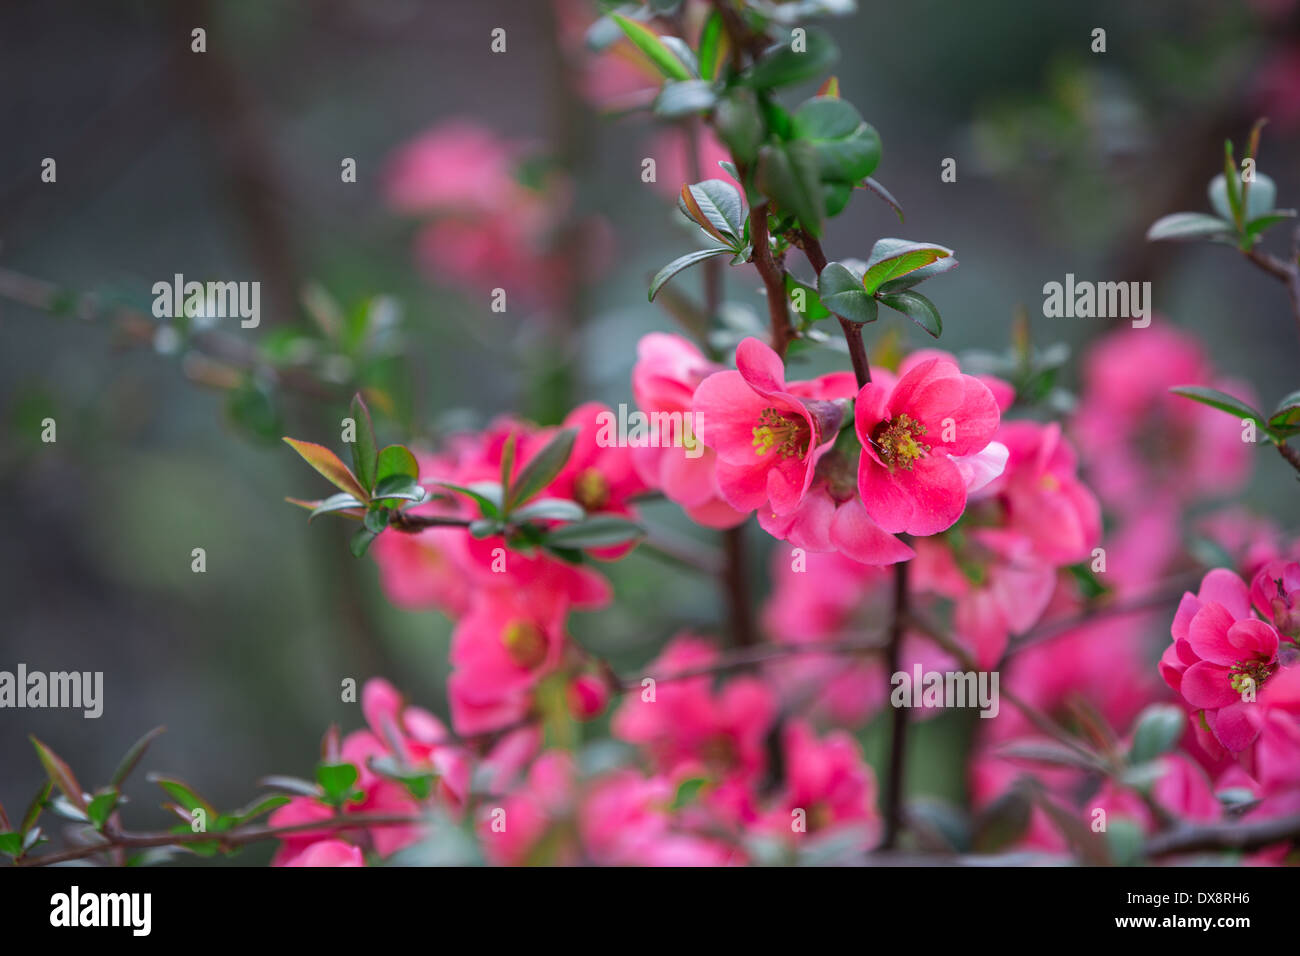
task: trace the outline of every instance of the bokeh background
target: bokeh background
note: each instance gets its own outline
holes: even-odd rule
[[[0,9],[0,587],[0,669],[104,671],[104,716],[92,722],[71,711],[0,711],[0,801],[16,813],[42,780],[27,734],[37,734],[70,762],[88,787],[106,780],[124,749],[149,727],[167,725],[145,765],[180,776],[225,808],[243,804],[266,773],[309,775],[326,725],[360,726],[357,707],[339,702],[340,680],[385,674],[417,701],[444,712],[448,623],[439,614],[398,611],[382,597],[373,562],[348,556],[343,522],[307,522],[283,497],[324,495],[325,484],[277,440],[284,433],[335,445],[350,389],[360,380],[390,397],[377,416],[381,438],[398,442],[513,410],[547,422],[580,399],[631,402],[628,375],[639,336],[674,323],[644,295],[648,275],[692,246],[668,198],[640,180],[641,160],[664,147],[647,115],[604,117],[572,89],[572,68],[556,41],[563,12],[542,0],[364,0],[86,3],[10,0]],[[1084,280],[1151,280],[1158,312],[1204,339],[1221,372],[1253,382],[1266,409],[1297,385],[1296,331],[1283,288],[1222,247],[1147,245],[1145,228],[1166,212],[1207,209],[1204,184],[1221,168],[1224,137],[1243,142],[1256,118],[1269,115],[1258,166],[1277,180],[1280,206],[1300,205],[1300,16],[1289,2],[918,2],[869,4],[834,24],[841,88],[883,136],[884,159],[876,175],[903,203],[907,223],[865,193],[832,225],[825,245],[832,258],[864,257],[882,234],[939,242],[955,249],[962,267],[927,290],[944,312],[946,349],[1005,349],[1017,308],[1026,308],[1035,345],[1069,342],[1076,354],[1113,321],[1042,318],[1042,285],[1071,273]],[[465,118],[551,157],[574,182],[573,213],[606,220],[607,269],[547,317],[522,304],[493,314],[487,296],[428,279],[413,255],[414,224],[384,204],[381,173],[393,152],[428,127]],[[269,356],[292,346],[326,295],[346,313],[369,307],[401,321],[376,354],[342,353],[321,396],[301,395],[235,363],[205,363],[120,310],[150,311],[152,284],[174,275],[262,282],[262,327],[244,331],[231,319],[214,330]],[[576,637],[626,669],[644,662],[681,625],[716,631],[721,612],[714,586],[637,554],[612,569],[616,606],[574,621]],[[960,799],[962,719],[937,718],[919,729],[912,789]],[[1263,452],[1245,499],[1293,529],[1300,520],[1293,474]],[[727,298],[761,308],[756,277],[743,268],[728,273]],[[139,778],[127,819],[158,826],[154,796]],[[693,534],[669,505],[656,505],[648,518]],[[755,592],[766,590],[761,543],[753,533]],[[809,373],[843,362],[831,352],[805,358]],[[193,27],[207,29],[207,53],[189,51]],[[57,183],[40,182],[42,158],[57,159]],[[507,53],[489,52],[494,27],[507,29]],[[357,183],[340,182],[342,158],[357,160]],[[40,421],[57,420],[57,443],[40,442]],[[1094,27],[1107,30],[1107,53],[1089,51]],[[957,182],[939,181],[943,158],[957,159]],[[206,549],[207,573],[191,572],[192,548]],[[877,730],[866,729],[869,757],[879,758]],[[270,856],[266,846],[245,851],[244,862]],[[695,292],[698,273],[677,280]]]

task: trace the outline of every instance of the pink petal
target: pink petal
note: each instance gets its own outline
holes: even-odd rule
[[[1224,707],[1241,701],[1240,695],[1232,688],[1228,669],[1202,660],[1188,668],[1182,675],[1180,690],[1185,700],[1194,707],[1208,709]]]
[[[910,559],[916,553],[897,538],[881,529],[869,516],[861,501],[856,498],[841,505],[835,512],[830,525],[830,539],[840,553],[862,563],[874,565],[887,565]]]

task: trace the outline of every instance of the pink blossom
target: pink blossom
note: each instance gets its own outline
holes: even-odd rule
[[[692,343],[678,335],[651,333],[641,338],[637,348],[638,358],[632,373],[632,388],[638,407],[653,420],[676,422],[683,440],[675,445],[665,443],[661,434],[657,443],[637,446],[632,449],[636,469],[648,486],[661,490],[668,499],[682,506],[692,520],[707,527],[722,528],[735,526],[745,519],[746,513],[732,508],[721,496],[716,477],[716,456],[713,450],[704,447],[693,431],[693,400],[696,389],[705,378],[723,369],[706,359]],[[685,441],[685,432],[680,429],[690,429],[690,442]]]
[[[804,721],[792,721],[786,726],[783,739],[786,765],[786,785],[763,824],[773,832],[795,840],[801,832],[819,838],[852,827],[858,830],[863,851],[869,848],[877,841],[880,821],[876,808],[876,784],[873,772],[863,759],[857,743],[845,731],[834,731],[819,740]],[[802,811],[803,830],[795,830],[796,811]]]
[[[833,446],[843,413],[841,402],[800,398],[787,387],[783,364],[775,352],[757,339],[747,337],[736,349],[737,371],[716,372],[704,381],[695,392],[694,406],[701,440],[717,452],[717,477],[722,496],[737,510],[750,511],[767,503],[776,515],[787,514],[797,508],[811,485],[817,460]]]
[[[856,399],[855,428],[863,449],[859,464],[858,487],[868,514],[885,532],[930,535],[949,528],[960,516],[967,501],[967,478],[955,460],[985,451],[999,424],[998,404],[987,386],[972,376],[962,374],[955,362],[945,357],[931,357],[908,368],[894,385],[873,381],[864,386]]]
[[[715,693],[709,676],[670,678],[715,663],[718,653],[711,643],[689,634],[680,634],[671,640],[660,656],[645,669],[656,681],[653,700],[644,699],[645,691],[628,695],[613,716],[612,735],[646,748],[660,770],[668,774],[683,764],[699,762],[712,777],[721,778],[734,775],[750,781],[765,765],[763,739],[775,716],[775,700],[770,690],[758,679],[736,676]]]
[[[1243,699],[1248,690],[1256,691],[1266,684],[1276,667],[1279,639],[1276,629],[1251,615],[1249,593],[1244,582],[1230,571],[1215,568],[1206,575],[1197,595],[1184,594],[1171,627],[1173,642],[1161,658],[1160,670],[1167,683],[1193,708],[1200,711],[1217,741],[1230,752],[1238,753],[1249,747],[1259,732],[1246,715],[1252,705]]]
[[[452,633],[450,660],[455,669],[447,682],[453,723],[460,734],[476,734],[498,729],[522,720],[532,708],[532,693],[539,679],[558,668],[565,644],[564,626],[565,608],[563,601],[542,592],[523,593],[501,589],[480,595]]]
[[[363,855],[360,848],[341,840],[331,839],[313,843],[300,853],[280,864],[287,867],[364,867]]]
[[[1300,639],[1300,562],[1278,560],[1271,562],[1259,570],[1253,579],[1251,587],[1251,599],[1254,607],[1284,635],[1292,639]]]

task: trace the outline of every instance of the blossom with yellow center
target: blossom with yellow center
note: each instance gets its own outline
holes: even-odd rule
[[[892,470],[897,468],[912,471],[915,460],[931,450],[931,445],[918,442],[918,438],[927,432],[926,426],[905,413],[880,423],[872,433],[871,439],[882,462]]]
[[[784,415],[773,408],[764,408],[760,415],[760,425],[753,428],[753,444],[756,455],[760,457],[775,448],[782,458],[801,457],[806,453],[811,441],[811,434],[807,422],[802,418]]]
[[[545,634],[539,626],[529,620],[513,620],[507,624],[502,634],[502,641],[511,659],[519,666],[528,669],[536,668],[546,658],[547,642]]]
[[[583,508],[589,511],[599,510],[606,506],[610,499],[610,485],[604,474],[595,468],[587,468],[576,476],[574,483],[574,497]]]

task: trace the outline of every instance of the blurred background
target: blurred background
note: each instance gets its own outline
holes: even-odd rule
[[[591,9],[536,0],[365,0],[83,3],[10,0],[0,10],[0,442],[0,669],[104,671],[104,716],[92,722],[71,711],[0,710],[0,801],[16,813],[43,779],[27,735],[35,734],[68,759],[87,788],[106,780],[123,751],[148,728],[168,726],[144,766],[177,774],[224,808],[244,803],[266,773],[309,775],[326,725],[360,726],[357,706],[339,702],[340,680],[385,674],[417,701],[444,713],[448,623],[440,614],[397,610],[381,594],[374,562],[349,557],[344,522],[307,522],[283,497],[323,497],[325,484],[277,439],[285,433],[339,447],[338,424],[355,389],[368,388],[382,441],[428,438],[511,411],[551,423],[579,401],[632,402],[628,377],[639,336],[675,324],[644,292],[651,273],[695,245],[672,206],[684,150],[646,115],[584,95],[579,52]],[[865,258],[880,235],[937,242],[954,248],[962,266],[927,290],[944,313],[946,349],[1006,349],[1016,309],[1025,307],[1034,344],[1070,343],[1075,355],[1114,321],[1042,318],[1042,285],[1066,278],[1151,281],[1157,312],[1201,337],[1220,372],[1253,383],[1265,410],[1297,386],[1296,333],[1284,289],[1226,248],[1146,244],[1145,228],[1170,211],[1208,211],[1205,183],[1222,168],[1223,139],[1243,145],[1256,118],[1268,115],[1258,167],[1278,181],[1278,206],[1300,206],[1300,13],[1286,0],[1063,4],[918,2],[871,4],[829,24],[841,49],[840,88],[882,135],[885,156],[875,175],[902,202],[907,222],[865,192],[831,226],[825,244],[831,258]],[[418,220],[393,205],[384,183],[398,149],[449,121],[474,123],[511,144],[548,207],[547,238],[567,281],[545,296],[513,295],[506,312],[492,312],[489,292],[428,267]],[[714,586],[637,554],[609,569],[619,597],[610,609],[574,619],[575,636],[625,669],[643,663],[681,626],[716,632],[721,610]],[[181,273],[190,280],[260,280],[262,321],[256,330],[229,319],[167,329],[150,315],[153,284]],[[954,759],[920,761],[912,788],[960,797],[959,734],[938,718],[917,739]],[[1292,529],[1300,520],[1293,474],[1263,452],[1246,498]],[[762,310],[756,275],[728,270],[727,300]],[[158,826],[148,785],[137,779],[128,821]],[[800,356],[807,375],[847,364],[827,350]],[[648,518],[703,537],[665,503],[648,508]],[[761,543],[753,532],[755,593],[766,591]],[[919,329],[881,321],[902,333],[906,347],[926,345]],[[642,183],[643,158],[657,158],[661,183]],[[940,182],[941,161],[956,158],[957,182]],[[506,30],[507,52],[490,52],[492,29]],[[193,28],[206,29],[206,53],[191,52]],[[40,441],[44,418],[56,419],[57,442]],[[1095,27],[1106,29],[1106,53],[1090,52]],[[57,181],[41,182],[44,158],[57,160]],[[190,570],[195,547],[206,549],[206,573]],[[675,281],[698,297],[698,271]],[[356,182],[341,181],[345,158],[356,160]],[[248,863],[270,856],[270,846],[245,851]],[[1284,252],[1284,226],[1268,242]]]

